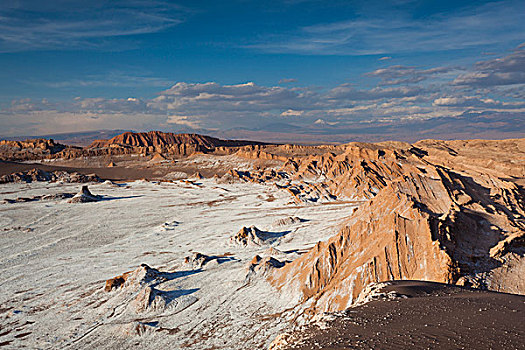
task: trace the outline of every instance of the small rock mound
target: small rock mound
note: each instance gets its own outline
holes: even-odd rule
[[[195,251],[191,257],[185,257],[185,258],[184,262],[192,266],[192,268],[202,268],[206,263],[210,262],[214,258],[207,255],[196,252]]]
[[[172,298],[169,297],[169,293],[162,291],[157,289],[152,286],[147,286],[139,292],[137,296],[130,304],[131,307],[135,312],[140,313],[150,311],[156,311],[156,312],[165,310]]]
[[[168,160],[160,153],[155,153],[149,161],[149,162],[154,163],[158,163],[163,162]]]
[[[307,221],[307,220],[294,216],[290,216],[288,217],[276,220],[273,224],[274,227],[285,226],[290,226],[299,223]]]
[[[121,187],[118,184],[113,182],[114,181],[108,180],[106,180],[102,183],[105,185],[113,187]]]
[[[165,280],[165,278],[162,278],[161,273],[157,269],[149,267],[147,264],[141,264],[140,267],[135,270],[127,272],[123,274],[107,280],[105,286],[104,291],[109,292],[115,289],[118,289],[124,286],[135,286],[144,284],[149,283],[158,279]]]
[[[269,239],[276,238],[272,234],[268,232],[264,232],[260,230],[254,226],[244,227],[236,234],[230,238],[230,242],[243,246],[258,246],[266,244]]]
[[[93,195],[89,190],[87,185],[84,185],[79,193],[78,193],[69,200],[68,199],[68,203],[82,203],[95,202],[99,201],[103,198],[102,197],[97,195]]]
[[[18,203],[31,202],[35,201],[48,200],[59,200],[71,198],[75,195],[71,193],[56,193],[58,194],[36,195],[38,196],[28,197],[18,197],[15,199],[4,199],[4,202],[9,204]]]
[[[236,234],[230,237],[230,242],[239,245],[246,247],[247,246],[259,246],[268,244],[272,244],[291,231],[275,232],[268,232],[260,230],[253,225],[249,227],[244,227]]]
[[[171,290],[169,281],[185,272],[162,272],[145,264],[141,264],[141,266],[134,270],[107,280],[104,289],[105,293],[110,293],[108,303],[111,305],[124,305],[124,313],[132,317],[137,314],[158,314],[168,312],[175,312],[191,305],[198,300],[190,294],[196,290]]]
[[[231,184],[235,182],[236,180],[230,173],[226,173],[221,177],[216,176],[218,177],[213,176],[216,178],[216,182],[219,184]]]
[[[223,263],[235,260],[237,260],[229,253],[218,255],[207,255],[197,252],[193,252],[192,256],[188,256],[184,258],[184,264],[191,268],[193,270],[199,270],[204,268],[215,267]]]
[[[288,254],[284,252],[273,247],[269,247],[269,248],[265,250],[263,254],[266,256],[281,256],[279,257],[285,256]]]
[[[270,256],[262,258],[257,254],[252,260],[248,266],[249,272],[253,272],[257,274],[265,274],[272,269],[284,267],[285,263],[278,260]]]
[[[106,281],[104,290],[107,292],[122,290],[136,295],[129,303],[129,310],[136,313],[142,313],[150,311],[163,311],[172,299],[167,295],[170,293],[157,290],[155,286],[167,280],[163,273],[156,269],[152,268],[145,264],[141,264],[136,270],[127,272]]]

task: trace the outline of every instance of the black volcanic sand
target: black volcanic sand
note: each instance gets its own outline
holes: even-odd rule
[[[477,290],[436,283],[417,281],[396,281],[382,291],[395,291],[408,297],[391,300],[377,300],[364,305],[346,310],[343,315],[328,323],[328,329],[322,330],[315,326],[309,326],[304,330],[293,334],[291,349],[525,349],[525,296]]]

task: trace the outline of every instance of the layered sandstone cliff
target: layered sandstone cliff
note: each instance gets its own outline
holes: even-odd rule
[[[161,153],[166,153],[178,155],[189,155],[196,152],[212,152],[217,149],[250,145],[263,144],[258,142],[233,140],[224,140],[208,136],[196,134],[182,134],[166,133],[158,131],[152,131],[145,133],[141,133],[127,132],[116,136],[108,140],[98,140],[93,142],[88,149],[102,149],[106,148],[121,149],[130,149],[137,153],[150,153],[154,152]]]
[[[73,150],[73,151],[77,151],[81,148],[68,146],[57,143],[52,139],[29,139],[24,141],[18,141],[0,140],[0,159],[9,160],[33,160],[49,158],[59,154]]]

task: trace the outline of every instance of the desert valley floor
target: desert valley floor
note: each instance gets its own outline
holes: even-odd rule
[[[211,348],[255,348],[267,346],[274,336],[287,326],[279,316],[294,304],[269,286],[263,276],[249,270],[248,266],[255,255],[265,256],[272,247],[277,249],[281,258],[292,260],[301,251],[334,234],[337,228],[333,226],[348,214],[349,203],[334,203],[311,205],[298,205],[290,201],[289,195],[270,186],[251,184],[218,184],[213,180],[200,180],[192,182],[149,182],[139,181],[116,184],[108,182],[89,186],[93,194],[104,194],[104,200],[93,203],[69,203],[65,200],[43,200],[36,202],[5,204],[0,206],[2,233],[0,237],[2,289],[0,303],[3,307],[0,324],[5,331],[0,334],[0,344],[21,347],[96,348],[101,346],[116,348],[135,345]],[[118,291],[107,292],[103,290],[105,280],[138,267],[143,263],[169,273],[170,277],[156,288],[172,292],[172,301],[164,310],[138,313],[126,309],[134,295],[120,295]],[[0,189],[0,197],[29,197],[60,192],[78,192],[79,184],[32,183],[3,185]],[[243,247],[230,242],[230,237],[243,227],[253,226],[276,235],[269,244]],[[183,260],[196,252],[214,257],[203,266],[195,267]],[[304,222],[278,224],[288,217],[300,217]]]

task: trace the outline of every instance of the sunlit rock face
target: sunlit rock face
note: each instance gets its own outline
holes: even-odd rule
[[[515,141],[500,142],[500,150],[491,149],[483,155],[483,148],[478,148],[478,159],[488,157],[492,161],[476,163],[471,158],[470,163],[459,165],[457,170],[448,167],[460,153],[450,149],[445,153],[440,150],[409,149],[411,156],[397,149],[389,153],[380,151],[386,159],[381,164],[388,163],[388,158],[404,158],[394,167],[377,167],[364,177],[369,180],[354,181],[361,178],[346,176],[348,182],[338,181],[338,186],[348,193],[373,195],[370,191],[363,191],[363,183],[370,180],[377,187],[377,194],[352,214],[338,234],[325,242],[320,242],[305,255],[273,273],[269,280],[284,292],[293,294],[313,312],[342,310],[353,304],[364,288],[370,283],[397,279],[417,279],[467,285],[513,293],[525,294],[525,284],[519,276],[524,271],[524,237],[525,236],[523,190],[506,176],[500,169],[523,175],[523,166],[506,162],[507,157],[503,155],[503,164],[498,164],[497,153],[506,147],[515,148]],[[378,158],[370,158],[370,152],[351,152],[361,159],[361,164],[378,162]],[[348,166],[348,173],[353,173],[356,169]],[[472,156],[474,147],[466,148]],[[433,142],[421,143],[433,147]],[[344,170],[338,177],[345,178]]]

